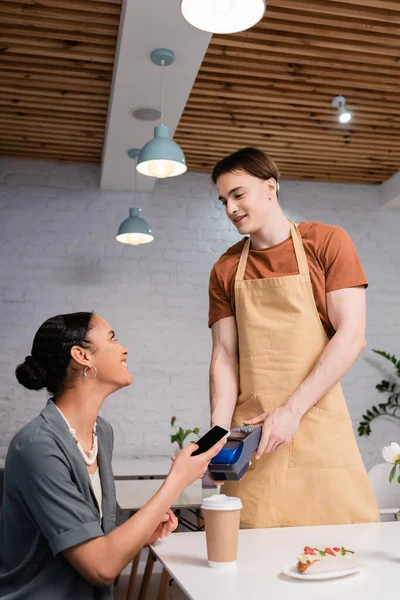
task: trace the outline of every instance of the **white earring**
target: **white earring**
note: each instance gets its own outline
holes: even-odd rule
[[[87,366],[86,366],[83,373],[85,377],[86,377],[89,379],[93,379],[97,377],[97,369],[94,365],[93,367]],[[92,369],[91,368],[94,370],[94,375],[90,376],[86,373],[88,373],[88,369]]]

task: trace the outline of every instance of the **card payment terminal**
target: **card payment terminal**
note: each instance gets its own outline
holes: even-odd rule
[[[251,457],[258,447],[262,431],[262,427],[242,425],[243,426],[232,429],[227,441],[222,449],[211,461],[209,468],[210,475],[215,481],[234,480],[240,480],[247,471]]]

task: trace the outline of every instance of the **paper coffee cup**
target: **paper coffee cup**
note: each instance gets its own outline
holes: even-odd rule
[[[228,568],[236,565],[238,546],[238,539],[240,519],[240,511],[242,507],[242,503],[239,498],[227,496],[223,494],[217,494],[203,500],[201,508],[204,514],[207,550],[208,562],[210,567],[217,568]]]

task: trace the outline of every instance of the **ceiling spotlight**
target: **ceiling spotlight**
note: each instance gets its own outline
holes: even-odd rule
[[[338,109],[339,121],[342,123],[349,123],[352,118],[352,114],[345,107],[346,98],[340,95],[335,97],[332,100],[332,106]]]
[[[266,0],[181,0],[181,12],[186,21],[195,27],[206,32],[225,34],[238,32],[246,30],[254,26],[263,18],[266,8]]]
[[[159,110],[149,107],[139,107],[132,110],[132,116],[136,119],[144,121],[158,121],[161,117],[161,113]]]

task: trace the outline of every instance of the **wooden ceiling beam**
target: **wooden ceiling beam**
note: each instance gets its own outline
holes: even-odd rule
[[[317,13],[304,13],[296,9],[294,4],[291,9],[285,8],[269,7],[267,15],[257,26],[263,28],[268,28],[269,24],[277,22],[283,27],[287,23],[302,23],[325,26],[329,25],[347,30],[371,32],[393,35],[400,34],[400,26],[397,26],[392,20],[386,23],[380,21],[376,21],[372,18],[370,20],[348,17],[344,19],[337,15],[330,15],[329,18]]]
[[[77,31],[98,36],[117,36],[118,32],[118,21],[109,25],[103,23],[93,22],[93,18],[88,22],[69,21],[67,12],[64,19],[58,19],[41,16],[30,15],[11,13],[6,13],[2,8],[2,12],[1,19],[3,24],[19,26],[29,29],[30,27],[37,28],[47,29],[51,31],[64,32],[75,32]]]
[[[3,2],[1,8],[2,14],[8,14],[20,16],[30,16],[38,18],[48,18],[63,21],[68,17],[68,21],[73,21],[77,23],[79,28],[79,23],[91,23],[95,22],[101,24],[119,26],[119,15],[106,15],[96,14],[95,19],[92,13],[88,12],[84,13],[85,12],[70,11],[66,14],[65,10],[37,5],[29,5],[24,2],[20,4],[14,4],[10,2]]]
[[[305,65],[309,65],[313,67],[319,66],[329,70],[334,68],[344,72],[349,71],[357,73],[367,72],[372,73],[371,65],[358,60],[355,61],[351,60],[352,56],[346,55],[346,60],[339,61],[338,54],[325,57],[322,54],[312,55],[297,52],[289,53],[267,52],[262,54],[258,51],[254,51],[250,49],[235,48],[234,46],[224,47],[219,45],[214,46],[212,40],[204,60],[213,60],[214,57],[225,58],[233,63],[237,60],[242,61],[249,61],[249,64],[255,65],[258,64],[262,68],[268,69],[269,64],[278,63],[282,63],[286,66],[293,65],[300,69]],[[396,64],[391,65],[379,64],[379,73],[398,76],[400,72],[400,66]]]
[[[292,43],[286,42],[277,35],[275,39],[256,42],[246,38],[237,39],[224,37],[223,39],[216,36],[212,38],[211,44],[214,46],[219,46],[223,48],[235,48],[235,53],[242,50],[248,50],[258,53],[263,52],[267,55],[272,54],[291,56],[293,62],[299,61],[301,56],[305,56],[337,60],[338,56],[346,54],[346,60],[356,63],[366,64],[370,61],[370,64],[388,66],[397,66],[398,62],[395,50],[388,50],[382,53],[374,52],[369,53],[356,50],[357,44],[351,52],[349,48],[344,48],[342,44],[333,44],[329,47],[323,44],[317,43],[311,45],[305,42],[302,43],[299,38],[293,37]]]
[[[384,69],[378,73],[371,72],[371,68],[366,65],[355,64],[353,68],[349,62],[342,69],[340,63],[332,64],[328,61],[323,62],[319,61],[304,61],[302,58],[300,62],[289,62],[287,58],[281,59],[275,55],[264,61],[255,62],[253,58],[241,57],[233,57],[220,54],[216,55],[206,55],[201,67],[200,72],[207,67],[220,67],[231,69],[238,67],[243,68],[250,72],[261,73],[264,77],[270,73],[291,74],[300,77],[304,75],[322,76],[328,78],[348,78],[350,75],[359,77],[362,76],[362,81],[367,80],[379,84],[380,81],[389,82],[396,81],[400,75],[400,68]]]
[[[36,7],[46,7],[52,9],[60,9],[68,13],[73,12],[82,13],[82,12],[96,15],[101,14],[118,16],[120,15],[121,7],[116,3],[112,3],[93,0],[82,2],[82,0],[40,0],[40,2],[37,0],[7,0],[8,3],[18,5],[22,7],[27,7],[31,6]]]
[[[234,82],[246,85],[258,86],[264,84],[268,87],[276,82],[288,82],[296,85],[301,84],[304,89],[325,89],[329,87],[343,90],[345,87],[349,94],[362,89],[370,90],[373,85],[376,92],[399,93],[399,86],[398,81],[395,77],[391,78],[391,82],[386,81],[382,78],[370,77],[364,77],[362,80],[358,79],[352,79],[344,74],[340,77],[334,77],[332,73],[326,73],[326,76],[318,75],[318,86],[316,86],[316,78],[315,73],[279,71],[276,69],[267,69],[263,72],[242,67],[236,64],[229,66],[218,64],[213,65],[203,64],[199,76],[199,80],[207,80],[208,76],[213,81],[215,76],[218,80],[218,74],[225,76],[224,82]]]
[[[37,74],[32,72],[27,73],[15,72],[12,74],[3,71],[2,86],[11,86],[15,89],[20,90],[30,89],[43,90],[57,90],[64,95],[74,92],[86,93],[90,96],[103,96],[105,102],[108,102],[109,91],[111,86],[109,81],[100,81],[96,79],[90,81],[84,82],[80,79],[66,76],[59,77],[54,75]]]
[[[53,75],[58,78],[72,77],[79,82],[81,79],[85,81],[99,81],[111,83],[112,79],[112,71],[104,71],[83,69],[79,70],[68,67],[55,65],[56,66],[34,64],[34,62],[30,63],[16,62],[12,63],[2,62],[0,58],[0,67],[3,73],[7,74],[9,73],[13,75],[14,73],[17,78],[27,78],[33,76],[47,77]],[[20,73],[24,73],[21,77]]]
[[[69,45],[87,43],[94,45],[98,45],[102,47],[110,47],[115,50],[117,35],[117,31],[112,35],[96,35],[91,32],[87,34],[74,31],[67,32],[54,30],[47,30],[46,28],[34,26],[11,26],[3,21],[0,25],[0,39],[12,37],[18,42],[22,43],[29,35],[29,38],[37,38],[55,40],[59,40]]]
[[[339,2],[332,3],[325,0],[296,0],[294,5],[293,0],[268,0],[268,7],[272,8],[276,7],[280,9],[285,8],[293,9],[295,7],[299,11],[303,11],[307,13],[327,15],[337,17],[348,17],[393,23],[400,23],[400,14],[396,14],[395,11],[369,6],[363,1],[361,6],[353,6],[346,0]],[[268,14],[263,18],[268,18]]]
[[[323,95],[316,92],[308,94],[302,93],[296,93],[296,88],[286,88],[284,87],[265,90],[265,92],[256,88],[249,91],[245,86],[234,85],[228,85],[221,89],[221,84],[215,83],[212,85],[201,81],[197,81],[192,89],[191,96],[203,96],[241,100],[245,106],[249,98],[251,102],[258,101],[261,103],[265,102],[266,95],[270,100],[294,106],[305,105],[311,108],[326,107],[330,105],[331,94],[327,94]],[[398,101],[390,102],[381,98],[373,99],[364,97],[357,100],[366,107],[372,107],[376,111],[399,113],[398,106]]]
[[[197,103],[192,101],[187,104],[182,118],[198,117],[200,113],[223,117],[229,120],[233,124],[239,120],[245,123],[259,122],[266,123],[280,123],[287,126],[299,124],[319,128],[323,127],[329,128],[338,126],[337,115],[330,110],[325,112],[321,110],[315,111],[303,107],[296,109],[271,103],[268,107],[244,107],[222,104]],[[374,136],[378,128],[390,128],[394,133],[396,129],[400,129],[400,116],[392,116],[374,113],[371,109],[369,113],[358,111],[353,114],[353,119],[350,126],[351,130],[367,132]]]

